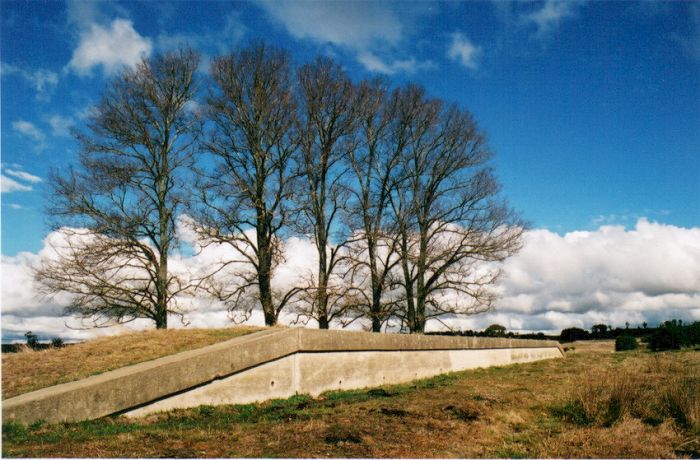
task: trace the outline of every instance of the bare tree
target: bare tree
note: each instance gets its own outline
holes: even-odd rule
[[[346,175],[348,167],[345,159],[350,151],[355,148],[356,114],[354,104],[355,91],[352,82],[341,68],[329,59],[319,58],[314,63],[302,66],[298,71],[300,118],[299,125],[301,158],[300,171],[304,185],[299,196],[303,217],[303,232],[311,235],[318,251],[318,269],[312,284],[308,287],[315,295],[312,307],[303,313],[317,320],[320,328],[327,329],[335,314],[329,307],[329,283],[337,264],[341,261],[346,229],[341,229],[340,215],[347,199]]]
[[[93,319],[95,326],[115,321],[126,322],[138,318],[153,319],[157,328],[167,328],[168,313],[180,313],[174,298],[189,287],[188,282],[168,271],[168,257],[176,245],[175,219],[184,201],[183,186],[192,163],[193,149],[201,122],[191,109],[195,91],[194,75],[200,59],[193,51],[185,50],[145,60],[113,80],[90,117],[86,132],[76,134],[81,147],[78,166],[65,175],[54,172],[51,177],[52,202],[48,210],[61,237],[54,238],[54,255],[45,258],[34,272],[47,293],[69,292],[74,301],[67,311]]]
[[[351,192],[352,197],[349,216],[356,235],[349,247],[353,272],[352,280],[366,286],[360,290],[362,302],[360,306],[371,321],[371,330],[378,333],[394,311],[396,303],[385,296],[392,272],[399,260],[396,254],[394,242],[395,225],[391,218],[390,197],[393,182],[406,139],[405,130],[395,116],[396,110],[397,92],[388,98],[385,81],[361,82],[357,91],[358,139],[357,148],[349,150],[347,160],[353,173]]]
[[[406,311],[401,318],[411,332],[423,332],[427,320],[449,314],[470,314],[488,310],[496,299],[490,288],[500,274],[499,269],[484,263],[501,261],[518,250],[524,225],[498,196],[499,186],[487,164],[491,155],[484,138],[470,114],[453,106],[445,108],[442,101],[427,99],[421,87],[409,86],[399,96],[398,115],[401,125],[407,127],[409,135],[401,157],[401,174],[396,176],[391,201],[398,228],[397,248],[401,261],[401,279],[405,292]]]
[[[266,325],[275,325],[281,311],[299,289],[292,287],[281,293],[274,292],[271,283],[275,268],[281,260],[280,234],[287,223],[290,197],[292,192],[294,157],[297,145],[294,125],[296,109],[291,87],[289,58],[287,53],[261,44],[215,60],[212,66],[212,76],[217,88],[208,100],[208,113],[214,127],[207,140],[206,147],[215,159],[215,168],[209,173],[202,172],[199,186],[201,197],[201,212],[197,215],[198,231],[207,242],[229,245],[239,257],[224,262],[218,270],[234,264],[250,266],[251,270],[235,270],[238,279],[215,282],[212,277],[208,287],[220,299],[229,303],[230,308],[244,311],[246,319],[258,303],[262,307]],[[246,296],[252,290],[258,291],[251,302],[245,302]]]

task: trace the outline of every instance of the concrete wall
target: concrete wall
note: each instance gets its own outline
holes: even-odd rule
[[[551,358],[564,356],[557,342],[548,341],[425,336],[297,329],[271,329],[210,346],[127,367],[78,381],[50,387],[3,401],[3,421],[33,422],[37,420],[52,422],[85,420],[121,412],[135,416],[176,407],[190,407],[205,404],[243,403],[290,396],[296,393],[309,393],[315,395],[327,390],[357,388],[409,381],[451,371]]]
[[[562,357],[559,348],[542,348],[399,351],[368,351],[309,353],[299,353],[283,358],[156,402],[125,413],[128,417],[137,417],[178,408],[196,407],[201,405],[242,404],[278,398],[287,398],[296,394],[308,394],[315,396],[330,390],[349,390],[411,381],[453,371],[534,361],[544,359]]]

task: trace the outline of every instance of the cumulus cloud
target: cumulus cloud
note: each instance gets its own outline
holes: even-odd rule
[[[33,278],[32,269],[43,259],[53,260],[65,244],[66,233],[50,232],[44,240],[43,246],[38,253],[23,252],[14,257],[2,256],[1,302],[2,308],[2,340],[22,340],[24,332],[31,330],[42,338],[61,337],[67,340],[82,340],[97,336],[118,334],[125,331],[151,328],[153,324],[146,320],[139,320],[123,325],[91,329],[91,322],[77,317],[63,315],[64,308],[71,304],[71,294],[48,296],[42,294],[39,283]],[[229,245],[212,244],[202,248],[198,237],[189,226],[191,219],[183,215],[178,219],[177,227],[180,240],[199,250],[174,252],[169,259],[169,268],[173,274],[181,276],[185,279],[206,274],[223,262],[240,259],[240,255]],[[187,314],[183,321],[177,316],[169,317],[169,327],[177,328],[186,327],[212,328],[230,326],[234,317],[225,304],[202,295],[181,296],[177,299],[179,308]],[[313,255],[314,247],[311,242],[305,239],[290,238],[285,244],[285,263],[275,272],[272,282],[273,290],[280,291],[298,283],[301,276],[313,267]],[[254,324],[264,325],[264,319],[260,310],[255,310],[247,322]],[[221,273],[227,276],[242,264],[233,264]],[[71,238],[85,238],[85,233],[76,228]],[[294,315],[282,315],[282,321],[288,323],[294,319]]]
[[[457,32],[452,34],[451,41],[447,54],[448,58],[471,70],[476,70],[478,66],[477,58],[481,53],[481,47],[476,46],[466,37],[461,33]]]
[[[545,230],[533,230],[527,233],[524,247],[520,253],[506,262],[499,288],[502,297],[497,308],[498,313],[517,320],[521,328],[531,330],[548,329],[555,330],[571,326],[588,327],[592,324],[601,322],[620,326],[626,322],[637,324],[645,321],[651,324],[675,317],[700,320],[700,228],[682,228],[639,219],[633,229],[627,230],[622,226],[604,226],[593,232],[576,231],[561,235]]]
[[[105,74],[111,74],[120,70],[125,67],[131,67],[138,63],[142,58],[150,55],[152,50],[151,40],[142,36],[134,29],[131,21],[124,19],[115,19],[108,28],[94,23],[80,35],[80,41],[68,65],[68,69],[72,70],[81,76],[89,75],[94,67],[100,67]]]
[[[45,101],[49,100],[59,80],[58,74],[54,72],[44,69],[31,70],[26,68],[3,62],[0,65],[0,73],[3,77],[8,76],[18,76],[27,82],[36,92],[36,100]]]
[[[554,0],[545,0],[541,7],[521,17],[525,23],[533,24],[537,28],[536,36],[543,37],[556,29],[564,19],[575,16],[578,7],[580,2],[576,1]]]
[[[2,273],[2,332],[3,340],[20,339],[23,333],[30,330],[51,333],[65,330],[62,315],[63,306],[58,302],[53,302],[41,297],[39,293],[38,287],[31,274],[31,267],[40,255],[33,253],[23,252],[13,257],[1,255]]]
[[[572,326],[588,328],[599,323],[622,326],[627,322],[634,326],[646,322],[652,325],[668,319],[700,320],[700,228],[683,228],[639,219],[634,228],[628,230],[621,226],[604,226],[595,231],[576,231],[561,235],[542,229],[527,231],[522,251],[503,264],[504,273],[496,287],[501,297],[494,312],[472,316],[443,318],[444,323],[453,328],[482,329],[493,323],[502,324],[510,330],[557,332],[563,328]],[[77,331],[70,328],[79,324],[75,318],[66,318],[61,315],[62,309],[71,300],[66,297],[42,298],[28,268],[40,257],[50,253],[50,234],[39,254],[21,253],[14,257],[2,257],[2,294],[3,338],[19,338],[27,329],[39,333],[44,337],[59,336],[77,340],[96,334],[117,333],[124,327],[93,331]],[[293,284],[314,271],[316,258],[314,245],[306,238],[291,238],[285,242],[285,260],[275,273],[272,288],[281,289]],[[200,297],[183,299],[187,322],[193,327],[222,327],[231,323],[225,304]],[[172,270],[196,274],[223,260],[235,258],[235,252],[225,245],[212,245],[199,252],[175,254],[171,259]],[[181,219],[179,229],[182,241],[197,245],[197,236],[187,230],[186,219]],[[262,325],[262,315],[256,309],[250,321]],[[428,322],[428,330],[445,328],[440,322]],[[151,327],[146,321],[128,326],[132,328]],[[282,315],[282,322],[291,322],[294,315]],[[173,327],[183,327],[173,318]]]

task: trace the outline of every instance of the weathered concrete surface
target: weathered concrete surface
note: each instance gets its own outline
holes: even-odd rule
[[[203,404],[240,403],[291,396],[297,392],[316,394],[331,389],[358,388],[386,383],[394,383],[430,376],[449,371],[564,356],[557,342],[544,341],[387,334],[299,329],[271,329],[206,347],[126,367],[82,380],[43,389],[2,401],[3,421],[16,421],[27,424],[39,420],[54,422],[87,420],[132,409],[131,414],[146,413],[160,404],[164,409],[169,404],[187,404],[182,407]]]
[[[300,352],[177,395],[169,397],[126,413],[129,417],[137,417],[178,408],[196,407],[200,405],[237,404],[256,402],[277,398],[285,398],[298,394],[308,394],[315,396],[329,390],[347,390],[378,386],[389,383],[400,383],[434,376],[447,372],[540,360],[561,357],[559,348],[548,348],[431,350],[409,351],[352,351],[314,353]]]

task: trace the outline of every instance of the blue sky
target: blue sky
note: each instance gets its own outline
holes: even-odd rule
[[[594,228],[603,223],[633,224],[639,216],[689,228],[700,223],[700,4],[688,2],[661,3],[607,2],[393,2],[389,3],[207,2],[76,2],[2,1],[2,174],[20,187],[2,186],[2,254],[13,255],[22,250],[37,251],[46,232],[43,211],[47,191],[43,180],[51,167],[65,168],[74,160],[75,146],[67,131],[70,125],[79,127],[110,75],[143,56],[188,43],[210,57],[259,39],[287,48],[299,63],[319,54],[334,56],[357,79],[384,74],[397,84],[412,80],[425,86],[431,94],[469,108],[488,134],[495,156],[494,165],[510,201],[536,227],[561,232]],[[89,46],[106,46],[105,56],[79,52]]]
[[[397,85],[410,81],[423,85],[430,94],[470,109],[487,134],[495,155],[493,165],[509,201],[533,226],[530,242],[506,279],[504,311],[542,316],[540,323],[513,323],[527,329],[553,330],[562,325],[616,320],[603,297],[615,299],[614,291],[631,293],[618,302],[639,313],[638,320],[663,318],[675,311],[680,317],[700,317],[700,265],[700,2],[531,1],[441,2],[324,2],[292,1],[230,2],[158,2],[22,1],[2,0],[0,4],[3,304],[4,321],[10,304],[9,274],[39,252],[50,230],[45,222],[46,178],[51,168],[65,169],[75,160],[76,146],[70,135],[70,127],[80,128],[110,77],[144,57],[186,44],[203,53],[202,78],[211,58],[259,39],[287,49],[297,63],[306,62],[320,54],[334,57],[355,80],[383,75]],[[585,259],[620,281],[596,298],[583,297],[552,278],[539,257],[559,244],[567,267]],[[644,264],[682,269],[676,277],[667,271],[656,274],[672,283],[648,292],[649,279],[629,271],[615,271],[630,261],[632,253],[642,253]],[[514,272],[540,273],[537,283],[561,286],[534,299],[546,310],[532,313]],[[644,249],[654,245],[668,249],[662,254]],[[609,248],[592,255],[593,247]],[[581,246],[581,235],[591,240]]]

